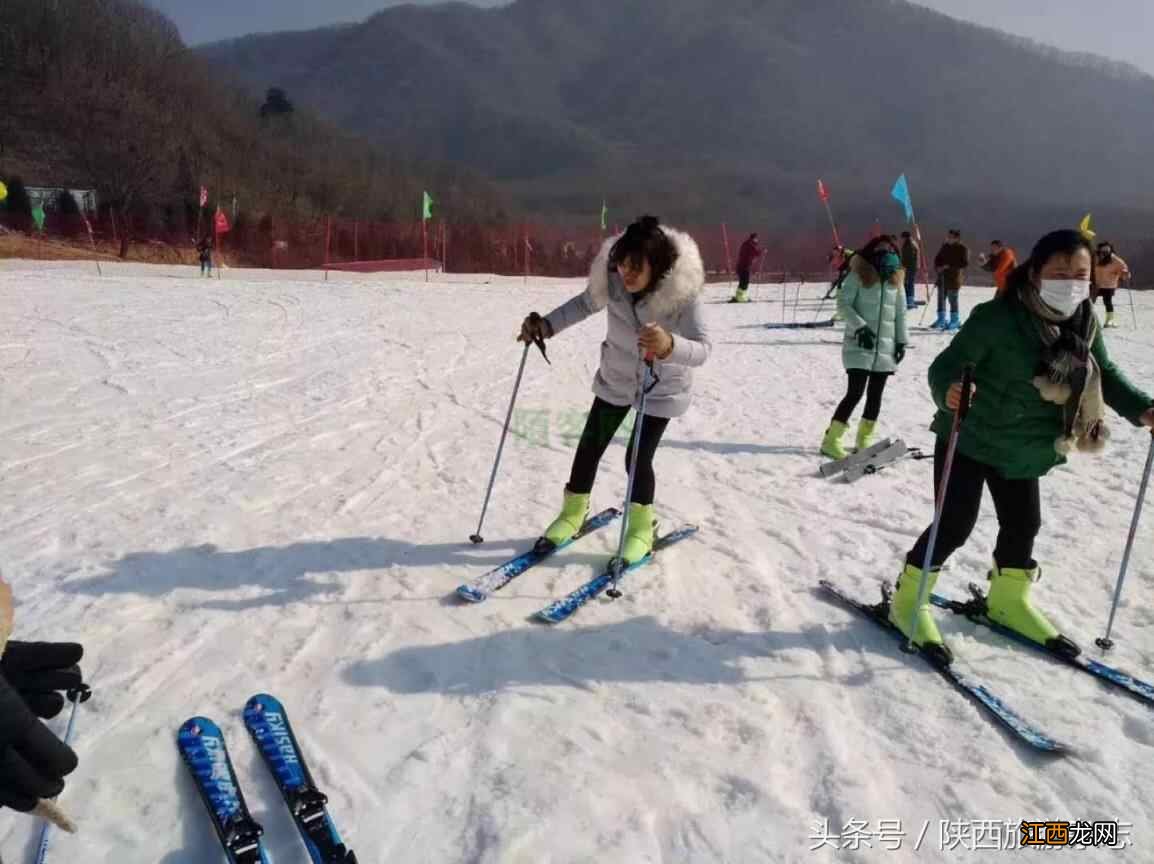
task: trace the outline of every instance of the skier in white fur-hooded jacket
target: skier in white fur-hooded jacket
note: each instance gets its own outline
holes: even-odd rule
[[[606,241],[592,264],[587,289],[546,316],[531,315],[523,321],[520,341],[549,338],[607,308],[607,335],[601,346],[600,364],[593,383],[595,398],[575,455],[560,514],[547,529],[543,537],[558,546],[573,537],[588,516],[590,496],[601,457],[631,407],[637,402],[644,380],[646,354],[654,354],[653,369],[659,381],[647,395],[639,442],[636,473],[629,507],[627,535],[623,556],[626,563],[638,562],[650,552],[653,546],[655,481],[652,460],[669,420],[685,413],[690,405],[694,368],[705,364],[711,352],[711,343],[704,324],[701,297],[705,272],[698,246],[689,235],[661,225],[655,217],[643,217],[620,235]],[[632,458],[632,442],[626,453],[627,470]]]

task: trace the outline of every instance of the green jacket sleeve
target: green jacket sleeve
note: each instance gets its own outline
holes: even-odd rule
[[[1133,385],[1109,357],[1101,330],[1099,328],[1092,346],[1092,353],[1101,370],[1103,394],[1106,403],[1121,416],[1136,426],[1140,424],[1141,415],[1154,405],[1154,399]]]
[[[968,363],[977,367],[989,352],[988,339],[988,328],[984,326],[984,321],[987,317],[982,311],[982,307],[978,307],[970,316],[949,345],[931,364],[928,375],[931,392],[935,403],[940,410],[947,411],[946,397],[951,386],[961,381],[964,368]],[[981,398],[980,392],[975,398]]]
[[[837,297],[838,309],[845,322],[846,333],[855,334],[863,327],[868,327],[867,321],[857,312],[855,307],[861,288],[861,283],[856,274],[850,273],[843,281]],[[880,336],[876,332],[875,337]]]

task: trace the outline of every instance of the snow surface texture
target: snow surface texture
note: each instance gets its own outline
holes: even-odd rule
[[[584,540],[478,607],[448,600],[455,587],[529,545],[559,505],[605,326],[600,315],[549,344],[552,366],[531,354],[481,547],[470,546],[520,355],[513,337],[527,311],[545,312],[583,287],[580,281],[393,276],[232,271],[209,283],[183,268],[6,262],[0,269],[0,562],[16,591],[18,639],[80,639],[96,698],[82,708],[76,745],[82,761],[62,800],[82,825],[78,837],[56,836],[52,861],[198,863],[220,861],[210,826],[173,746],[178,724],[201,712],[223,725],[244,788],[276,861],[304,861],[303,848],[239,717],[246,698],[265,689],[283,699],[338,825],[363,862],[905,862],[1034,860],[1027,852],[942,851],[939,820],[1121,820],[1134,824],[1130,850],[1072,852],[1075,861],[1141,861],[1154,857],[1154,719],[1149,708],[943,612],[939,619],[964,668],[1080,754],[1050,762],[1027,752],[886,635],[815,593],[823,577],[873,599],[931,516],[931,463],[907,461],[851,486],[818,478],[817,444],[843,389],[839,330],[766,331],[782,314],[779,288],[754,287],[769,302],[724,306],[729,286],[709,288],[715,354],[700,374],[695,409],[672,424],[657,458],[659,513],[665,525],[697,521],[703,532],[623,581],[624,599],[594,603],[558,629],[528,623],[527,616],[585,580],[616,544],[615,529]],[[1041,602],[1088,650],[1103,629],[1149,438],[1113,417],[1114,440],[1101,458],[1081,457],[1044,481]],[[1154,679],[1154,514],[1148,514],[1138,542],[1109,662]],[[931,447],[926,368],[947,337],[914,330],[909,356],[887,394],[880,432]],[[1134,379],[1154,389],[1154,296],[1137,294],[1140,330],[1133,330],[1125,291],[1110,349]],[[900,819],[909,835],[901,851],[813,851],[815,824]],[[976,533],[940,582],[952,594],[984,576],[996,526],[988,500]],[[31,860],[37,825],[3,810],[0,843],[6,861]],[[621,438],[607,452],[593,508],[619,505],[625,482]],[[801,289],[800,319],[815,318],[822,285]],[[988,290],[963,291],[967,307],[988,297]],[[920,856],[908,850],[929,819]]]

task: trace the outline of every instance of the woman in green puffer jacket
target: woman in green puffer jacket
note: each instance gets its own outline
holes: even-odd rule
[[[935,453],[935,492],[940,484],[946,446],[960,397],[963,368],[974,366],[973,404],[961,428],[927,583],[931,592],[942,564],[965,543],[977,522],[984,488],[989,488],[1000,525],[986,602],[989,618],[1056,652],[1074,656],[1080,649],[1030,604],[1029,591],[1041,572],[1032,552],[1041,523],[1039,480],[1074,451],[1101,451],[1109,437],[1105,422],[1106,405],[1131,423],[1154,428],[1154,399],[1131,384],[1110,359],[1088,294],[1094,267],[1090,241],[1079,231],[1061,229],[1041,238],[1028,260],[1010,275],[1004,295],[977,307],[949,346],[930,367],[929,381],[938,412],[932,427],[938,437]],[[926,604],[918,607],[918,592],[928,544],[928,528],[908,555],[890,610],[890,620],[908,637],[916,609],[918,645],[935,661],[947,663],[952,660]]]
[[[838,310],[845,323],[843,350],[843,361],[848,377],[847,393],[836,410],[822,442],[821,453],[832,459],[844,459],[847,454],[841,442],[853,412],[864,394],[867,400],[856,438],[856,445],[859,450],[870,446],[880,413],[882,398],[887,381],[904,358],[907,341],[905,300],[901,259],[896,240],[888,234],[872,239],[864,249],[853,255],[849,263],[850,271],[843,281],[838,296]]]

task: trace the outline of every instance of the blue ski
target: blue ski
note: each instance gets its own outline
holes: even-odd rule
[[[193,717],[180,727],[177,744],[212,820],[228,861],[232,864],[270,864],[260,840],[264,828],[251,817],[238,783],[221,730],[213,721],[203,717]]]
[[[282,704],[275,697],[259,693],[250,699],[244,708],[244,722],[277,784],[297,826],[313,864],[358,864],[355,854],[345,846],[326,808],[328,798],[316,788]]]
[[[1070,752],[1068,748],[1024,719],[984,686],[973,681],[951,665],[941,665],[930,661],[930,665],[961,692],[975,700],[994,720],[1013,733],[1021,741],[1040,751],[1062,756]],[[821,580],[819,584],[824,591],[843,605],[872,621],[900,642],[904,642],[905,636],[888,621],[888,601],[870,606],[851,597],[826,580]]]
[[[600,574],[571,593],[566,597],[554,602],[536,614],[537,618],[547,623],[559,623],[569,618],[583,606],[606,590],[615,581],[613,561]],[[647,556],[639,561],[622,569],[618,577],[637,569],[651,562],[658,551],[693,535],[699,530],[697,526],[686,525],[655,540],[652,552]]]
[[[1072,657],[1052,651],[1012,630],[989,619],[975,601],[966,602],[956,601],[934,593],[930,598],[935,606],[963,615],[975,623],[980,624],[1018,643],[1029,647],[1068,666],[1079,669],[1123,690],[1148,705],[1154,705],[1154,686],[1117,669],[1080,655]],[[969,590],[982,597],[979,586],[971,585]]]
[[[617,508],[609,508],[589,518],[575,536],[565,543],[556,545],[542,539],[530,550],[506,562],[472,582],[459,586],[455,591],[461,599],[474,603],[480,603],[534,566],[540,563],[585,536],[607,526],[622,514]]]

